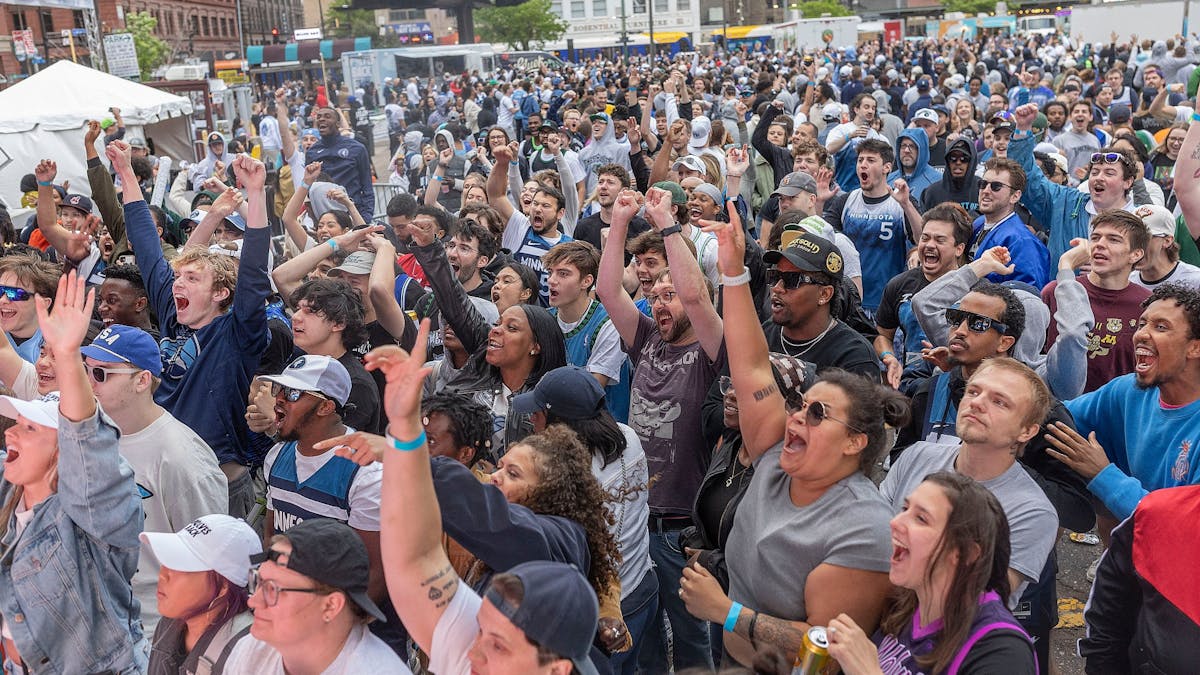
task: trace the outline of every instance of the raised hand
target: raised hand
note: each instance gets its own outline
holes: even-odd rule
[[[327,198],[333,201],[349,207],[351,205],[352,201],[345,192],[345,190],[339,187],[331,189],[326,193]]]
[[[906,181],[903,178],[895,180],[891,194],[891,196],[899,203],[903,205],[909,202],[910,196],[910,189]]]
[[[92,314],[95,296],[95,290],[87,290],[85,279],[78,277],[76,271],[71,270],[67,275],[60,277],[56,294],[51,311],[52,300],[40,295],[36,295],[36,307],[38,323],[45,344],[56,358],[72,358],[79,359],[79,349],[86,336]]]
[[[42,182],[53,182],[57,172],[57,165],[53,160],[47,159],[43,159],[37,165],[34,170],[34,174],[37,181]]]
[[[415,220],[410,221],[408,225],[408,230],[411,235],[412,242],[421,247],[430,245],[437,238],[436,225],[431,219],[425,218],[419,221]]]
[[[212,204],[209,208],[210,212],[224,218],[232,214],[243,203],[244,198],[241,192],[234,188],[229,187],[222,192]]]
[[[420,325],[413,349],[414,356],[394,345],[377,348],[368,353],[364,360],[366,368],[371,371],[380,370],[385,376],[384,408],[389,421],[389,432],[393,437],[408,441],[416,437],[423,431],[420,417],[420,407],[422,395],[422,384],[432,369],[425,367],[423,359],[427,349],[430,323],[428,319],[423,319]]]
[[[745,256],[745,235],[733,201],[729,200],[727,205],[730,221],[726,223],[717,221],[701,220],[702,230],[716,236],[718,243],[718,269],[722,275],[733,277],[743,273]]]
[[[333,238],[337,244],[339,249],[343,249],[347,251],[355,251],[360,249],[362,243],[369,234],[381,232],[385,229],[383,225],[369,225],[369,226],[344,233]],[[411,222],[408,227],[412,230]]]
[[[125,142],[118,139],[107,144],[105,148],[105,155],[109,160],[114,169],[118,172],[130,169],[131,155],[130,146]]]
[[[303,181],[306,184],[310,185],[314,182],[316,182],[322,170],[322,163],[318,161],[309,163],[305,167]]]
[[[658,231],[675,224],[672,209],[672,196],[670,192],[659,188],[651,188],[647,191],[645,201],[645,213],[652,226]]]
[[[1014,111],[1015,124],[1018,130],[1025,131],[1032,129],[1033,124],[1039,112],[1037,104],[1033,103],[1029,103],[1017,107]]]
[[[1082,238],[1075,238],[1071,240],[1071,248],[1060,256],[1058,268],[1061,270],[1069,269],[1076,270],[1090,263],[1091,259],[1091,243],[1088,239]]]
[[[440,151],[439,152],[439,164],[444,168],[448,168],[449,165],[454,156],[454,152],[453,148],[448,147]]]
[[[93,120],[88,120],[85,125],[86,128],[84,141],[86,146],[93,146],[100,136],[102,132],[99,121]]]
[[[264,164],[247,154],[240,154],[231,162],[234,173],[240,184],[248,190],[259,191],[265,187],[266,173]]]
[[[501,144],[492,148],[493,156],[497,165],[511,163],[516,153],[514,148],[510,145]]]
[[[945,372],[949,372],[951,365],[949,359],[949,350],[947,346],[942,346],[934,348],[930,342],[926,341],[922,341],[923,347],[921,351],[921,355],[922,359],[932,364],[939,369]]]
[[[560,135],[556,132],[549,134],[546,138],[544,145],[547,152],[553,156],[559,155],[562,147],[562,140]]]
[[[324,450],[334,448],[334,454],[349,460],[361,466],[383,461],[384,453],[389,447],[387,440],[381,436],[364,432],[358,431],[350,434],[325,440],[315,444],[313,449]]]
[[[726,151],[726,165],[728,176],[739,176],[744,174],[750,168],[749,156],[744,144],[740,146],[733,146]]]
[[[619,221],[623,223],[628,224],[637,213],[640,208],[638,197],[638,193],[631,189],[623,189],[618,195],[612,207],[612,222]]]

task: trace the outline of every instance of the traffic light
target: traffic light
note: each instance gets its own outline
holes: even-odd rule
[[[280,31],[278,27],[273,27],[271,31],[272,36],[273,40],[273,43],[278,44],[280,43]]]

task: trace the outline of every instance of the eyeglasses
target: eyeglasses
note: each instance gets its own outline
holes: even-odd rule
[[[141,372],[141,369],[131,368],[106,368],[97,366],[93,366],[87,368],[89,374],[94,381],[98,383],[105,383],[109,375],[118,374],[132,374]]]
[[[1117,164],[1117,163],[1128,164],[1129,160],[1123,153],[1113,152],[1102,153],[1098,152],[1091,155],[1090,162],[1094,164],[1098,163]]]
[[[840,423],[852,431],[863,434],[868,433],[844,420],[834,417],[829,414],[828,404],[820,401],[809,401],[802,397],[800,400],[795,402],[785,399],[785,406],[789,415],[805,410],[805,425],[812,427],[819,426],[823,421],[828,420]]]
[[[664,305],[673,302],[677,294],[673,291],[667,291],[657,295],[649,295],[645,296],[648,306],[652,307],[656,304],[661,301]]]
[[[968,330],[974,333],[982,334],[993,328],[1003,336],[1007,330],[1007,325],[993,318],[956,308],[947,308],[944,315],[950,328],[960,326],[966,320]]]
[[[33,293],[21,288],[9,286],[0,286],[0,293],[10,301],[19,302],[27,301],[33,298]]]
[[[766,282],[768,287],[772,287],[782,281],[785,290],[793,290],[805,285],[831,285],[827,280],[801,272],[790,272],[778,270],[777,268],[769,268],[766,272],[765,276]]]
[[[1011,186],[1000,181],[988,181],[980,178],[977,183],[978,190],[982,191],[986,189],[992,192],[999,192],[1002,188],[1016,189]]]
[[[328,591],[315,588],[290,588],[280,587],[274,580],[261,580],[259,570],[255,569],[250,571],[247,589],[251,597],[261,590],[264,603],[266,607],[272,607],[277,604],[281,593],[288,592],[293,592],[323,595],[329,595]]]
[[[279,393],[283,392],[284,398],[288,402],[293,403],[299,400],[305,393],[325,400],[330,400],[319,392],[303,390],[284,386],[277,383],[271,383],[271,396],[278,397]]]
[[[730,376],[721,376],[718,381],[719,390],[722,396],[728,395],[728,394],[732,389],[732,380]]]

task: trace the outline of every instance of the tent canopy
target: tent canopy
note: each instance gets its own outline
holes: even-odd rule
[[[174,117],[191,114],[192,106],[188,99],[65,60],[56,63],[0,92],[0,133],[26,132],[39,125],[46,131],[79,130],[88,119],[102,119],[110,115],[108,107],[117,107],[128,125],[148,125]]]

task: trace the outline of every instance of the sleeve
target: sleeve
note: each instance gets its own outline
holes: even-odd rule
[[[564,197],[564,215],[561,221],[563,232],[568,236],[573,236],[580,212],[578,193],[574,181],[570,182],[563,180],[564,188],[562,193]],[[564,155],[560,152],[555,158],[555,165],[561,177],[567,178],[572,176],[571,166]]]
[[[1095,319],[1086,290],[1070,269],[1059,272],[1053,293],[1057,309],[1053,316],[1057,329],[1057,336],[1047,353],[1047,357],[1039,373],[1047,383],[1055,397],[1064,400],[1072,399],[1082,394],[1086,383],[1088,331],[1094,326]]]
[[[949,337],[949,330],[944,317],[944,310],[963,298],[978,279],[971,267],[962,267],[937,279],[913,296],[912,301],[912,310],[930,343],[936,347],[947,344]]]
[[[842,231],[842,213],[850,192],[842,192],[826,204],[822,217],[827,222],[836,230]]]
[[[862,277],[861,257],[857,249],[852,240],[848,237],[840,232],[835,232],[835,242],[843,255],[844,267],[844,276],[850,279]]]
[[[521,213],[519,209],[514,208],[513,212],[505,226],[502,237],[501,246],[511,252],[515,252],[520,247],[526,230],[531,225],[528,217]]]
[[[886,573],[889,569],[889,559],[891,552],[891,538],[889,532],[890,509],[886,504],[873,501],[855,503],[852,508],[856,509],[857,515],[853,522],[847,521],[844,527],[838,527],[836,533],[831,535],[828,541],[829,549],[821,563],[865,571]]]
[[[1126,474],[1115,465],[1110,463],[1088,484],[1089,490],[1098,497],[1114,516],[1118,518],[1128,518],[1133,512],[1137,505],[1148,493],[1139,480]]]
[[[266,300],[271,290],[268,266],[271,229],[265,228],[248,228],[244,236],[232,308],[232,325],[242,356],[247,359],[254,359],[255,367],[267,345],[268,338],[266,308]]]
[[[1021,201],[1036,219],[1048,229],[1054,227],[1054,203],[1061,201],[1066,204],[1072,192],[1078,193],[1077,189],[1058,185],[1049,180],[1037,165],[1033,153],[1034,143],[1030,137],[1011,141],[1009,148],[1009,158],[1021,164],[1027,176],[1026,190],[1022,193]]]
[[[1059,524],[1057,513],[1051,509],[1036,506],[1024,510],[1023,517],[1015,518],[1009,517],[1011,546],[1012,555],[1009,566],[1030,580],[1038,580],[1056,540]],[[1041,487],[1032,487],[1040,493]]]
[[[1084,613],[1086,634],[1078,643],[1079,654],[1085,659],[1085,672],[1092,675],[1127,672],[1129,668],[1128,648],[1136,632],[1136,623],[1142,601],[1141,587],[1133,565],[1133,534],[1136,518],[1132,516],[1113,530],[1109,548],[1102,554]]]
[[[177,214],[186,214],[190,213],[190,201],[186,198],[186,193],[189,188],[187,171],[180,171],[175,180],[172,184],[166,200],[166,204],[169,210]]]
[[[112,177],[108,170],[98,158],[88,161],[87,175],[92,198],[98,210],[103,223],[115,242],[115,251],[120,251],[127,247],[125,228],[124,212],[118,199]]]
[[[878,327],[889,330],[896,330],[899,326],[898,308],[899,282],[899,275],[891,279],[883,290],[879,306],[876,313],[875,322]]]
[[[350,510],[348,525],[356,530],[376,532],[381,531],[380,514],[381,484],[382,476],[382,465],[378,462],[359,468],[349,492]],[[329,461],[339,461],[339,457]]]
[[[360,212],[364,219],[371,221],[375,211],[375,199],[373,187],[370,159],[365,148],[359,144],[357,157],[355,165],[358,175],[358,193],[355,197],[354,201],[359,207]]]
[[[297,141],[295,152],[285,160],[290,170],[292,180],[294,188],[298,190],[303,182],[304,172],[304,156]]]
[[[619,334],[611,320],[607,320],[600,328],[593,343],[587,366],[588,371],[608,377],[612,383],[619,383],[621,368],[626,358],[626,354],[622,351]]]
[[[40,397],[37,386],[38,384],[38,378],[35,366],[31,363],[22,359],[20,370],[18,374],[12,383],[8,383],[9,388],[12,389],[17,398],[24,400],[33,400]]]
[[[175,278],[173,271],[163,255],[157,234],[157,230],[145,200],[124,204],[125,222],[130,245],[135,252],[135,260],[146,288],[151,308],[159,320],[160,333],[165,336],[174,335],[178,327],[175,304],[172,287]],[[262,229],[266,233],[270,234],[268,229]]]
[[[486,343],[488,330],[487,322],[475,307],[461,285],[454,277],[441,242],[436,240],[428,246],[422,247],[413,246],[410,250],[425,272],[427,280],[438,302],[438,306],[447,324],[451,326],[468,354],[473,354]]]
[[[1033,648],[1028,638],[1012,630],[997,630],[986,635],[971,646],[957,672],[962,675],[1037,675],[1038,671]]]
[[[59,414],[58,495],[63,511],[75,525],[90,536],[113,547],[135,549],[140,545],[138,537],[143,527],[143,513],[131,466],[118,454],[119,431],[98,409],[93,416],[79,422],[71,422]]]
[[[430,646],[429,671],[437,673],[470,673],[471,667],[468,656],[474,642],[480,631],[477,616],[482,603],[482,598],[465,583],[459,583],[455,594],[434,628]]]
[[[532,560],[551,560],[558,548],[553,540],[562,534],[550,525],[552,519],[540,516],[523,506],[509,503],[502,492],[493,485],[481,483],[467,467],[456,461],[443,457],[433,457],[432,462],[432,475],[445,533],[494,570],[506,570],[520,563]]]

